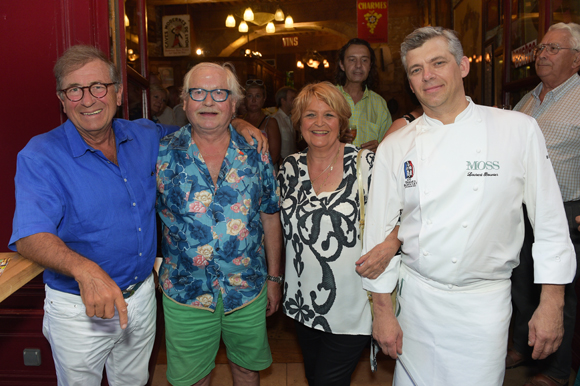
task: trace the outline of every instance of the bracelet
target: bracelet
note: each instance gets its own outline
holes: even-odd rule
[[[276,283],[281,284],[283,283],[283,276],[275,276],[267,275],[265,279]]]

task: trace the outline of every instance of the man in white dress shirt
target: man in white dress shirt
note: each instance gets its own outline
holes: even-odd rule
[[[542,299],[530,322],[530,340],[536,358],[546,357],[558,347],[562,338],[562,317],[564,285],[572,281],[576,263],[566,226],[566,219],[558,186],[540,129],[534,120],[524,114],[476,105],[465,94],[462,79],[469,73],[469,63],[454,32],[440,27],[423,27],[408,35],[401,47],[401,56],[411,87],[424,109],[424,115],[386,138],[379,147],[376,155],[367,213],[363,254],[381,247],[385,238],[400,220],[398,237],[402,244],[402,254],[393,259],[383,274],[375,280],[363,279],[364,288],[373,292],[375,315],[373,334],[386,354],[398,359],[394,377],[394,385],[478,385],[502,385],[505,369],[504,362],[511,311],[510,280],[512,269],[517,265],[524,234],[522,204],[527,204],[527,212],[535,227],[534,257],[536,268],[535,281],[542,284]],[[390,294],[398,283],[396,317],[390,302]]]
[[[522,112],[535,118],[545,137],[548,150],[560,188],[565,210],[569,221],[568,226],[572,242],[576,249],[577,263],[580,256],[580,233],[576,228],[574,219],[580,212],[580,115],[578,108],[580,101],[580,25],[573,23],[558,23],[551,26],[536,49],[536,71],[542,82],[516,105],[515,110]],[[512,277],[512,298],[514,313],[512,338],[514,343],[508,352],[506,359],[506,368],[518,367],[529,359],[531,351],[528,345],[528,321],[538,304],[540,295],[540,287],[534,283],[534,263],[532,257],[532,245],[534,238],[530,223],[526,220],[526,234],[520,256],[520,264],[514,271]],[[567,385],[572,365],[572,343],[574,332],[577,301],[574,281],[566,286],[565,293],[564,320],[564,335],[562,343],[558,350],[543,361],[533,363],[541,371],[524,386],[540,384],[547,386]]]
[[[275,97],[278,111],[272,116],[277,120],[281,136],[280,164],[289,155],[297,152],[296,137],[296,131],[293,127],[290,117],[290,114],[292,109],[293,101],[297,94],[296,90],[293,88],[288,86],[284,86],[277,91]]]

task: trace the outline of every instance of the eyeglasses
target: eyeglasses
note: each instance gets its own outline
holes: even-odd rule
[[[263,86],[264,84],[264,82],[262,80],[258,79],[248,79],[246,82],[246,86],[249,86],[255,84],[259,86]]]
[[[231,93],[231,91],[226,89],[220,89],[208,90],[200,88],[189,88],[188,92],[190,96],[193,101],[201,102],[205,100],[208,94],[211,94],[211,98],[216,102],[222,102],[226,101]]]
[[[557,44],[555,43],[552,43],[548,44],[541,44],[539,45],[534,48],[534,52],[535,56],[537,56],[545,49],[548,54],[553,55],[557,55],[560,50],[564,49],[568,49],[578,51],[578,49],[572,48],[561,47]]]
[[[63,92],[69,101],[73,102],[77,102],[83,99],[84,95],[84,90],[88,89],[90,94],[94,97],[99,99],[104,97],[107,95],[109,86],[117,84],[117,82],[110,83],[94,83],[89,86],[80,87],[78,86],[74,86],[64,89],[57,91]]]

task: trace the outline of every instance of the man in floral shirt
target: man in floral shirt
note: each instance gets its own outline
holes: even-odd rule
[[[241,87],[229,67],[204,62],[191,69],[184,79],[184,109],[191,124],[161,140],[158,162],[158,191],[157,208],[163,223],[162,247],[164,258],[160,279],[164,292],[168,367],[167,378],[174,385],[209,384],[221,335],[226,345],[235,383],[259,385],[259,371],[268,367],[272,360],[267,340],[264,313],[268,316],[277,310],[281,295],[280,281],[281,228],[279,216],[279,194],[270,158],[255,151],[229,124],[237,102],[242,98]]]

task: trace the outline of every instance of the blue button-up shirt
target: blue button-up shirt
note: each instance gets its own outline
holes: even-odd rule
[[[158,164],[158,192],[157,209],[163,224],[162,250],[165,258],[160,273],[160,281],[166,294],[177,302],[208,310],[215,310],[218,294],[222,294],[225,314],[231,312],[248,304],[259,294],[264,286],[267,272],[263,242],[264,233],[259,212],[272,213],[279,211],[279,195],[271,161],[268,156],[261,155],[230,127],[231,139],[215,186],[208,169],[198,148],[191,138],[191,124],[161,140]]]
[[[160,139],[178,128],[157,125],[148,120],[130,121],[115,119],[113,125],[116,143],[118,166],[108,160],[99,150],[95,150],[86,143],[70,120],[50,132],[34,137],[18,155],[15,181],[16,191],[16,206],[9,248],[16,251],[15,242],[20,239],[38,233],[44,232],[56,235],[72,250],[99,264],[121,289],[143,280],[151,273],[156,253],[155,200],[155,169]],[[80,294],[77,282],[73,278],[45,269],[44,280],[52,289],[75,294]]]

